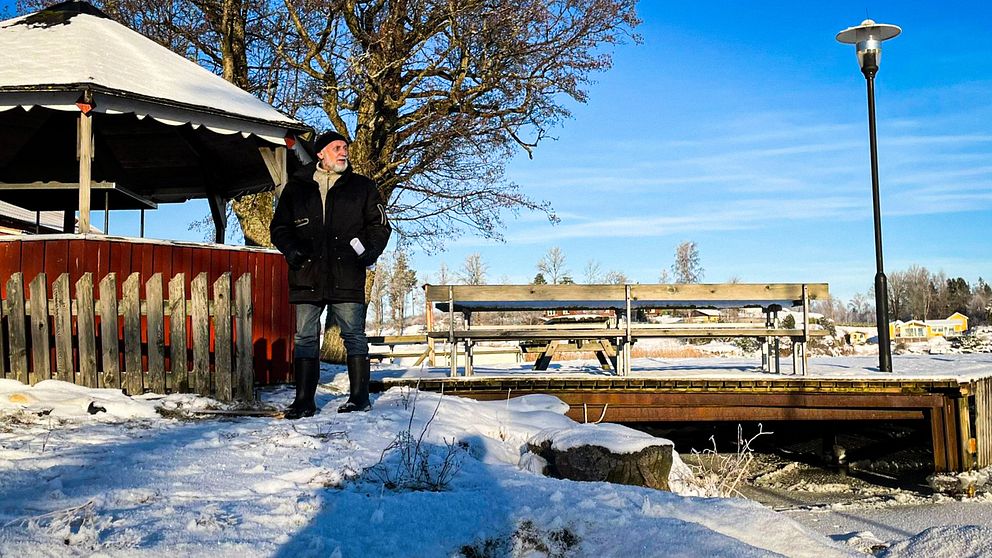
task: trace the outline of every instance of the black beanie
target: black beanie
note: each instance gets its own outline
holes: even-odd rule
[[[314,153],[319,154],[326,146],[334,141],[344,141],[348,144],[349,140],[334,130],[329,130],[317,136],[314,142]]]

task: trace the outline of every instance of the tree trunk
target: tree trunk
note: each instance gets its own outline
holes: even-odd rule
[[[245,245],[252,246],[272,247],[269,228],[274,214],[274,192],[270,191],[244,197],[239,200],[232,201],[232,207],[244,234]]]

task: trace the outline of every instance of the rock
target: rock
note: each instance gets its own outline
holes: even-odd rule
[[[604,447],[593,445],[581,445],[565,450],[554,449],[552,440],[547,440],[538,445],[528,444],[530,451],[547,461],[546,474],[556,478],[584,481],[604,481],[614,483],[648,487],[663,490],[669,490],[669,475],[672,464],[672,445],[652,445],[634,453],[615,453]]]

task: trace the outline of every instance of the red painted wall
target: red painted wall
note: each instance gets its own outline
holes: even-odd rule
[[[75,296],[75,282],[86,272],[93,272],[95,299],[99,298],[98,283],[108,272],[116,272],[118,277],[118,296],[124,279],[133,272],[141,273],[141,298],[145,296],[144,283],[155,273],[163,273],[163,295],[168,300],[168,283],[175,273],[186,274],[186,295],[188,300],[190,280],[201,272],[207,272],[210,286],[223,272],[231,272],[232,284],[244,273],[251,273],[252,281],[254,369],[257,383],[266,384],[286,382],[290,378],[292,341],[295,325],[286,287],[287,270],[284,258],[276,251],[245,247],[86,235],[37,235],[0,237],[0,290],[6,298],[6,283],[12,273],[19,272],[23,274],[25,285],[40,272],[46,272],[51,298],[51,284],[62,273],[70,274],[71,296]]]

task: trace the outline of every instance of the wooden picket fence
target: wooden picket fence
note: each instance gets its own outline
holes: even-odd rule
[[[69,274],[63,273],[51,284],[51,300],[48,296],[46,273],[39,273],[29,282],[26,298],[22,273],[12,273],[6,284],[6,295],[0,308],[3,325],[0,346],[0,376],[32,385],[42,380],[56,379],[90,387],[123,389],[127,394],[191,392],[224,400],[253,400],[254,394],[252,331],[252,277],[246,272],[235,281],[232,304],[231,273],[224,273],[212,284],[213,300],[209,300],[207,273],[200,273],[193,279],[187,292],[184,273],[175,274],[168,282],[168,300],[164,300],[162,273],[155,273],[144,284],[145,299],[141,300],[141,274],[132,272],[118,289],[116,273],[108,273],[98,284],[99,299],[94,298],[93,274],[86,272],[76,281],[72,299]],[[55,368],[51,366],[51,351],[54,338]]]

